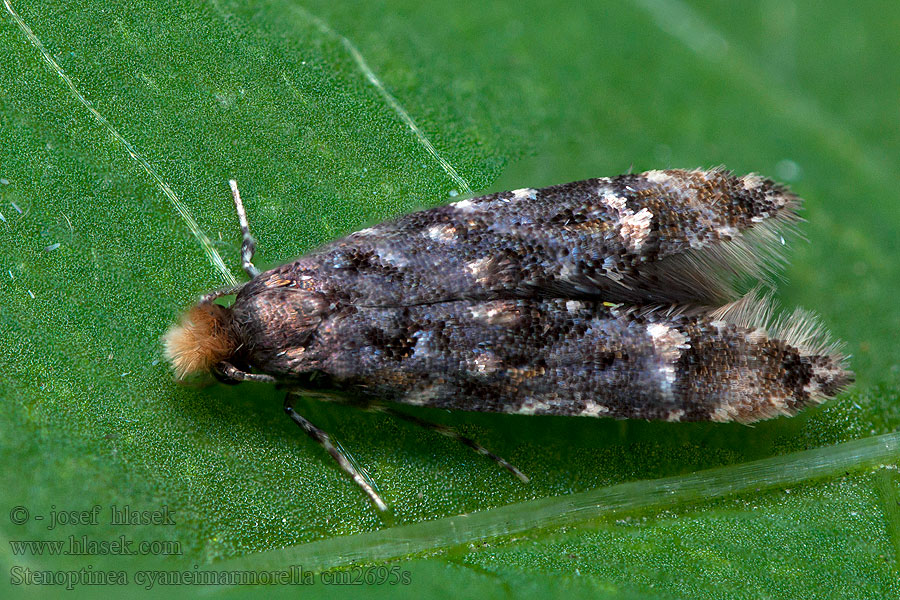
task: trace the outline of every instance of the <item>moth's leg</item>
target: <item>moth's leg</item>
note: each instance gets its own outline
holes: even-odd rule
[[[348,459],[332,442],[328,434],[294,411],[293,407],[294,393],[288,392],[284,401],[284,411],[290,418],[314,440],[320,444],[337,462],[343,471],[349,475],[368,496],[377,509],[383,512],[388,511],[388,506],[380,496],[359,472],[353,466]]]
[[[204,295],[199,298],[198,303],[206,303],[211,302],[221,297],[236,294],[239,292],[242,286],[240,285],[234,287],[217,290]]]
[[[489,458],[524,482],[529,483],[529,477],[523,473],[516,467],[501,457],[493,453],[470,438],[466,437],[449,427],[424,420],[388,406],[373,403],[366,406],[367,410],[384,413],[437,432],[443,435],[454,439],[479,453]]]
[[[219,373],[228,380],[235,382],[246,381],[251,381],[267,383],[277,383],[276,378],[270,375],[265,374],[251,373],[246,372],[239,369],[230,363],[224,361],[217,364],[216,367]]]
[[[242,266],[244,270],[251,278],[255,278],[261,272],[252,264],[252,259],[255,253],[256,245],[256,241],[250,233],[249,226],[244,207],[242,203],[236,181],[232,178],[229,183],[232,193],[234,202],[238,216],[243,239],[241,249]]]

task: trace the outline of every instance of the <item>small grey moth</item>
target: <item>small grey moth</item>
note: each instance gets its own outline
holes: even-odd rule
[[[207,371],[228,384],[249,380],[275,383],[289,390],[284,407],[290,417],[325,448],[383,511],[387,505],[323,432],[293,410],[293,396],[302,392],[328,392],[453,436],[527,480],[515,467],[468,439],[382,403],[386,402],[471,411],[693,421],[748,422],[790,414],[836,395],[854,381],[844,356],[811,314],[801,311],[775,318],[769,296],[738,291],[751,278],[770,285],[770,273],[783,261],[784,237],[797,224],[800,199],[776,183],[756,175],[738,177],[721,169],[652,171],[493,194],[414,213],[359,231],[285,265],[260,273],[251,262],[255,246],[235,182],[230,182],[243,234],[242,263],[251,280],[238,287],[205,295],[164,337],[165,351],[179,379]],[[236,296],[229,308],[213,302],[224,294]]]

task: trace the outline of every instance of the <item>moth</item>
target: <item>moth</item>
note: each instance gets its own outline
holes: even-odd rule
[[[561,415],[685,421],[750,422],[794,413],[836,395],[854,381],[845,357],[811,313],[800,311],[776,317],[770,297],[760,293],[784,259],[785,235],[795,230],[801,200],[781,185],[757,175],[736,176],[722,169],[704,170],[658,170],[492,194],[417,212],[348,235],[292,262],[261,273],[252,263],[255,245],[235,181],[230,182],[242,232],[241,263],[250,280],[239,287],[207,293],[164,336],[165,353],[179,379],[207,372],[227,383],[270,382],[288,390],[283,409],[310,436],[324,446],[381,511],[388,505],[323,432],[292,409],[295,395],[328,393],[454,436],[527,481],[521,471],[469,439],[396,409],[396,404],[531,415]],[[235,297],[230,307],[214,302],[227,294]]]

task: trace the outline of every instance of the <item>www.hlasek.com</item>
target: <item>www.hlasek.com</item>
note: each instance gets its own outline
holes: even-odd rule
[[[137,555],[177,556],[183,554],[181,543],[177,540],[144,540],[136,541],[123,535],[111,540],[100,540],[90,538],[86,535],[79,536],[71,535],[66,538],[53,540],[10,540],[9,542],[13,556],[89,556],[118,555],[122,556]]]
[[[316,574],[303,569],[301,565],[294,565],[286,569],[265,571],[245,570],[201,570],[196,564],[191,570],[137,570],[132,573],[122,570],[96,570],[89,566],[74,570],[39,570],[17,565],[10,568],[10,584],[20,586],[59,586],[70,590],[80,586],[125,585],[133,584],[149,590],[157,586],[205,585],[211,586],[266,585],[313,585],[317,583],[324,585],[405,585],[411,584],[411,573],[397,566],[355,567],[343,570],[327,571]]]

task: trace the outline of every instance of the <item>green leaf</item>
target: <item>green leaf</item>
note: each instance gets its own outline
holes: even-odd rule
[[[305,567],[318,596],[343,593],[347,586],[328,586],[314,570],[360,561],[388,569],[342,571],[352,578],[406,572],[410,585],[374,585],[374,594],[527,595],[730,598],[873,597],[898,595],[900,524],[897,454],[900,287],[897,186],[900,157],[895,83],[900,75],[896,36],[900,7],[811,3],[711,3],[656,0],[596,4],[367,2],[351,6],[322,1],[41,2],[5,1],[0,18],[0,358],[3,560],[10,590],[54,594],[61,586],[37,583],[122,572],[132,586],[194,595],[196,585],[167,586],[146,572],[201,573],[221,569],[251,571]],[[176,385],[161,355],[159,337],[197,295],[240,279],[238,230],[226,179],[238,179],[260,248],[256,264],[272,267],[356,228],[474,191],[535,187],[637,169],[723,165],[780,178],[806,199],[806,244],[797,244],[779,292],[784,305],[812,308],[847,345],[858,380],[854,391],[802,415],[755,426],[632,422],[414,411],[474,437],[530,474],[527,487],[457,443],[388,418],[309,399],[297,409],[342,443],[394,507],[393,523],[380,519],[357,488],[282,414],[280,393],[264,385],[189,387]],[[158,542],[136,556],[39,554],[18,541],[109,542],[123,537],[136,549],[141,542]],[[114,524],[109,517],[127,505],[140,516],[168,515],[175,524]],[[210,595],[245,595],[253,587],[222,585],[205,588]],[[287,585],[265,591],[294,595],[303,589]],[[18,586],[25,568],[44,575]]]

